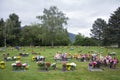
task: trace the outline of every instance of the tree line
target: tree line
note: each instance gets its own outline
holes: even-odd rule
[[[40,16],[36,16],[36,18],[40,20],[40,23],[36,23],[28,25],[22,26],[21,27],[21,22],[18,15],[14,13],[10,14],[8,19],[6,20],[5,21],[2,17],[0,20],[0,46],[17,46],[15,45],[23,46],[27,46],[31,45],[38,46],[57,46],[61,45],[66,46],[71,44],[73,45],[90,46],[94,46],[98,45],[107,46],[113,44],[118,44],[120,48],[120,14],[120,7],[112,14],[111,15],[109,20],[107,24],[106,21],[101,18],[96,19],[92,26],[91,33],[91,37],[86,37],[80,33],[77,34],[75,38],[75,42],[73,43],[72,44],[69,37],[69,33],[66,28],[63,27],[66,25],[67,25],[67,20],[68,22],[69,18],[65,16],[66,15],[55,6],[52,6],[48,9],[44,9],[43,13],[44,14]]]
[[[44,46],[42,45],[46,46],[63,45],[68,45],[70,41],[69,39],[68,32],[66,28],[64,28],[64,25],[67,25],[68,16],[67,18],[64,13],[63,14],[61,10],[60,12],[56,6],[53,6],[48,9],[44,9],[43,14],[44,15],[38,16],[35,17],[40,20],[40,23],[36,23],[29,25],[21,26],[21,20],[20,22],[19,17],[18,15],[14,13],[10,14],[8,19],[5,22],[1,17],[0,22],[0,46],[13,46],[17,45],[22,46],[27,46],[31,45],[38,46]]]
[[[118,45],[119,48],[120,46],[120,7],[118,7],[117,10],[114,11],[111,15],[108,21],[108,24],[104,19],[100,18],[96,19],[93,25],[92,26],[91,33],[91,37],[97,40],[99,44],[100,45],[107,46],[112,44],[113,45]]]

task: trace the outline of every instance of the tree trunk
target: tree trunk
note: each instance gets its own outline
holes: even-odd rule
[[[52,49],[54,46],[54,41],[52,39],[51,44]]]
[[[118,48],[120,48],[120,41],[118,44]]]

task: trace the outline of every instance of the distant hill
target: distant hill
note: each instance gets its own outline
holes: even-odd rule
[[[75,37],[76,35],[72,33],[68,32],[70,33],[68,34],[71,42],[73,43],[75,41]]]

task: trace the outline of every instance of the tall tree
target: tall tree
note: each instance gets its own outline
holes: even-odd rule
[[[55,39],[57,35],[56,35],[58,30],[59,30],[63,29],[63,25],[66,25],[67,23],[68,18],[66,17],[65,16],[64,12],[63,14],[61,10],[60,12],[56,6],[52,6],[48,9],[44,9],[43,13],[45,13],[41,16],[37,16],[37,18],[41,20],[42,24],[42,28],[43,26],[45,30],[45,32],[44,36],[45,34],[48,39],[46,40],[50,41],[52,47],[53,46],[54,46]]]
[[[105,29],[107,28],[107,24],[106,21],[100,18],[96,19],[98,20],[95,20],[94,24],[92,26],[91,32],[92,32],[91,36],[99,41],[100,44],[98,45],[101,45],[101,41],[104,39],[105,35]]]
[[[3,19],[2,17],[0,20],[0,46],[6,45],[2,43],[4,43],[5,35],[4,36],[5,32],[5,23]]]
[[[19,20],[18,14],[17,16],[15,13],[11,13],[13,14],[10,14],[8,19],[7,20],[5,24],[6,30],[6,35],[7,43],[11,45],[18,45],[19,44],[19,40],[20,36],[19,37],[21,28],[21,22]]]
[[[109,28],[108,26],[109,30],[108,28],[109,31],[109,35],[108,33],[109,39],[112,43],[117,43],[120,48],[120,7],[115,11],[114,12],[110,17],[108,25],[109,23]]]

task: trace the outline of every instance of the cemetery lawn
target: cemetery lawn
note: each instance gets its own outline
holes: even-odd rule
[[[103,71],[96,71],[92,72],[88,70],[88,62],[79,62],[75,59],[74,58],[69,62],[75,62],[77,64],[76,69],[75,71],[67,71],[63,72],[62,70],[62,66],[61,62],[56,62],[57,64],[57,69],[55,70],[43,71],[39,70],[36,62],[34,62],[31,60],[33,55],[31,54],[32,52],[33,51],[37,53],[39,53],[43,56],[45,56],[46,60],[44,61],[48,62],[53,63],[55,62],[53,57],[57,51],[60,51],[64,53],[64,52],[68,52],[72,54],[73,55],[81,52],[82,50],[81,54],[84,54],[89,52],[90,51],[96,52],[100,52],[104,55],[106,55],[111,52],[115,52],[117,53],[116,56],[119,60],[120,62],[120,49],[118,48],[114,48],[96,47],[90,47],[72,46],[58,46],[53,48],[49,47],[21,47],[21,50],[19,51],[17,50],[13,47],[8,47],[4,50],[6,51],[0,51],[0,61],[5,60],[3,59],[3,55],[4,53],[8,53],[11,55],[9,56],[14,56],[19,55],[20,52],[25,53],[29,53],[29,56],[27,57],[22,57],[21,60],[22,63],[28,62],[29,64],[29,70],[23,71],[12,71],[12,66],[10,65],[16,61],[9,61],[5,62],[6,68],[4,69],[0,69],[0,80],[120,80],[120,64],[119,62],[116,69],[111,69],[107,67],[102,67]]]

